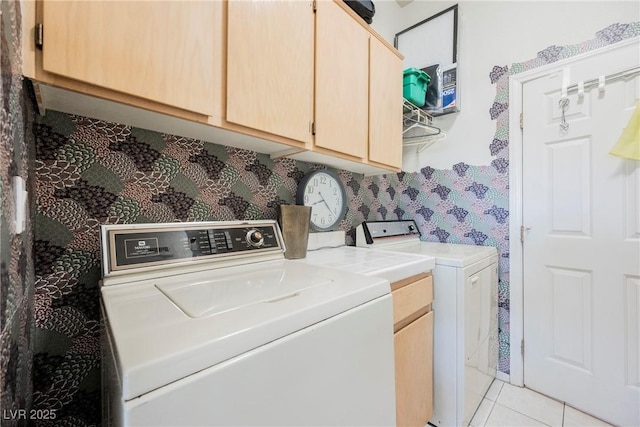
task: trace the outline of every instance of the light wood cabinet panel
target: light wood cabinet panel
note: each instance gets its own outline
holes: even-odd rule
[[[315,109],[316,125],[315,146],[367,160],[368,155],[369,73],[369,59],[368,46],[369,32],[333,1],[318,1],[317,5],[316,24],[316,76]]]
[[[427,307],[433,301],[433,278],[429,276],[393,291],[393,313],[394,327],[398,329],[402,327],[402,323],[413,314],[418,312],[422,309]]]
[[[370,71],[369,92],[370,96],[369,125],[369,160],[398,168],[402,166],[402,71],[402,61],[398,56],[375,37],[370,37]]]
[[[269,154],[276,158],[287,157],[366,174],[376,174],[401,170],[393,148],[397,125],[390,99],[396,97],[387,86],[390,80],[392,57],[400,61],[400,54],[368,26],[341,0],[305,1],[212,1],[208,0],[164,1],[43,0],[24,3],[23,24],[23,74],[34,81],[34,90],[41,115],[50,109],[208,141]],[[44,39],[42,49],[35,47],[36,23],[43,23]],[[316,122],[315,136],[311,125]]]
[[[397,426],[425,426],[433,414],[433,405],[432,401],[433,391],[433,311],[419,318],[396,333],[394,337],[395,345],[396,402]]]
[[[251,1],[230,1],[228,5],[227,60],[227,100],[226,117],[227,121],[307,143],[311,142],[311,124],[313,120],[314,32],[314,16],[311,2]]]
[[[42,2],[44,31],[42,70],[86,83],[209,116],[213,114],[213,101],[214,90],[212,76],[216,70],[213,57],[215,23],[213,9],[215,3],[207,1],[178,2],[132,1],[128,2],[75,0],[77,1],[46,1]]]

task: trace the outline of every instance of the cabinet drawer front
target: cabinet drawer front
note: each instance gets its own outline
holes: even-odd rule
[[[393,302],[393,316],[395,325],[432,303],[433,297],[433,278],[430,276],[400,288],[392,292]]]

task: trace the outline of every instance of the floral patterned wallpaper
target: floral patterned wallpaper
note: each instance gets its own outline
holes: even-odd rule
[[[93,425],[100,423],[100,323],[99,302],[100,256],[99,228],[101,224],[277,218],[277,204],[293,203],[297,184],[310,165],[286,159],[274,162],[266,155],[96,120],[49,111],[34,124],[36,144],[35,167],[37,209],[35,221],[35,316],[38,350],[34,362],[34,405],[39,408],[61,408],[58,417],[76,425]]]
[[[2,2],[0,4],[0,388],[1,426],[11,426],[24,425],[27,421],[32,405],[33,312],[34,276],[32,249],[33,230],[31,221],[27,222],[27,230],[17,235],[13,226],[16,213],[12,176],[22,176],[30,186],[32,179],[28,174],[30,155],[29,148],[34,145],[29,123],[33,121],[33,111],[30,107],[30,101],[26,100],[21,73],[22,68],[20,50],[19,2]]]
[[[8,69],[19,70],[15,63],[5,66],[7,44],[16,43],[20,19],[7,17],[8,2],[2,2],[3,20],[11,25],[2,27],[2,99],[4,108],[9,97],[15,103],[3,109],[2,145],[28,146],[29,136],[5,139],[5,110],[19,129],[25,118],[32,127],[35,140],[33,176],[36,197],[33,255],[28,244],[14,250],[15,237],[6,232],[9,220],[2,217],[2,374],[3,407],[28,407],[32,398],[34,408],[57,410],[55,421],[37,420],[36,425],[64,425],[87,426],[100,424],[99,257],[99,224],[182,221],[275,218],[277,204],[293,202],[297,185],[305,172],[320,167],[287,159],[273,161],[266,155],[51,111],[44,117],[29,118],[30,105],[16,105],[15,95],[4,88]],[[426,165],[417,173],[403,173],[369,177],[338,170],[351,202],[340,228],[347,231],[348,243],[353,244],[354,229],[362,220],[416,218],[425,240],[496,246],[500,253],[500,370],[509,373],[508,162],[508,76],[640,34],[640,23],[613,25],[596,34],[596,38],[576,46],[550,46],[528,62],[494,67],[489,77],[496,86],[496,97],[487,117],[497,122],[494,140],[486,142],[493,158],[489,166],[476,166],[460,163],[447,170],[436,170]],[[30,311],[35,310],[35,348],[30,347]],[[5,297],[5,289],[21,289],[23,298]],[[35,286],[29,286],[29,267],[35,263]],[[22,287],[11,283],[12,276],[22,277]],[[2,173],[2,195],[10,184]],[[12,161],[2,152],[2,167]],[[28,376],[33,368],[33,394]],[[31,369],[30,351],[35,352]],[[5,341],[5,331],[12,337]]]

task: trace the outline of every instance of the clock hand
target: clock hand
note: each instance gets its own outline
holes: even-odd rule
[[[320,195],[322,203],[323,201],[325,205],[328,209],[331,214],[331,209],[327,202],[325,200],[321,193],[319,192],[318,194]]]

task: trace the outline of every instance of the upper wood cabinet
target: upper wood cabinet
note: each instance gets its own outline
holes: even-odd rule
[[[213,2],[187,2],[169,1],[165,2],[59,1],[43,1],[41,5],[46,45],[43,50],[42,67],[45,71],[101,87],[206,115],[212,115],[214,87],[211,78],[214,72],[212,31],[215,31],[213,7]]]
[[[370,44],[369,93],[370,97],[369,108],[369,160],[375,162],[398,168],[402,167],[402,101],[403,97],[402,90],[402,62],[395,53],[374,37],[370,37]]]
[[[254,1],[230,1],[228,5],[226,74],[227,80],[226,120],[234,123],[307,143],[312,141],[314,55],[313,51],[314,35],[314,16],[310,2]]]
[[[402,160],[402,59],[395,50],[386,44],[360,22],[341,1],[318,1],[316,24],[316,92],[315,105],[316,128],[315,147],[362,159],[366,162],[386,165],[399,170]]]
[[[334,1],[320,1],[317,5],[316,30],[316,88],[315,105],[316,129],[315,146],[331,150],[358,158],[368,159],[369,93],[369,32],[349,15]]]
[[[285,156],[367,174],[400,171],[402,106],[401,83],[401,55],[379,36],[340,0],[304,1],[121,1],[43,0],[23,3],[23,73],[34,81],[39,110],[51,109],[261,152],[276,158]],[[44,37],[41,48],[36,47],[35,24],[42,24]]]

